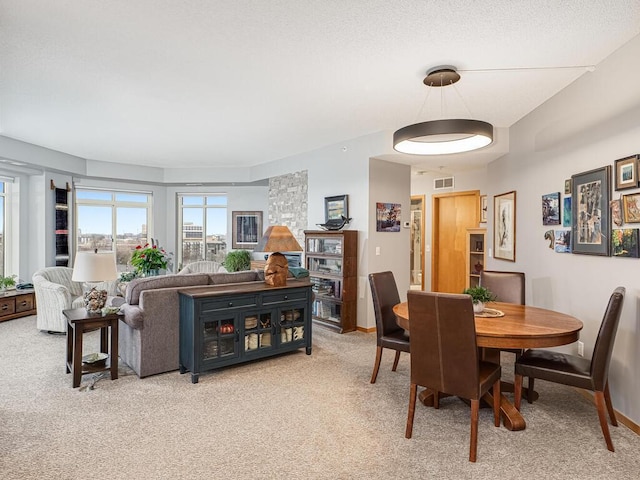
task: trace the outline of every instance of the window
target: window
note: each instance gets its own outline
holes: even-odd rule
[[[211,260],[222,262],[225,258],[227,247],[227,199],[226,194],[203,195],[196,195],[178,194],[179,216],[179,229],[181,236],[178,246],[177,264],[183,266],[192,262],[204,260]]]
[[[7,236],[5,231],[6,225],[5,221],[6,215],[6,197],[7,183],[0,181],[0,275],[5,276],[5,255],[6,251],[5,244],[5,240]]]
[[[149,242],[150,231],[149,227],[151,215],[152,196],[150,193],[138,192],[111,191],[88,189],[76,189],[76,243],[78,251],[91,251],[95,249],[102,251],[111,251],[115,248],[118,271],[126,271],[133,250],[139,245],[144,245]]]

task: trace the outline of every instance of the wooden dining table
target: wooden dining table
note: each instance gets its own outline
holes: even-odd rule
[[[482,348],[483,360],[500,364],[500,349],[522,349],[561,346],[575,342],[579,339],[579,333],[584,324],[575,317],[551,310],[537,307],[498,302],[491,302],[486,306],[505,315],[497,317],[475,317],[477,346]],[[522,430],[527,426],[522,416],[505,396],[501,394],[501,414],[505,427],[510,430]],[[399,326],[410,332],[410,322],[407,301],[394,306],[393,310]],[[433,405],[433,393],[427,389],[421,393],[420,399],[424,405]],[[493,401],[490,392],[483,397],[490,405]]]

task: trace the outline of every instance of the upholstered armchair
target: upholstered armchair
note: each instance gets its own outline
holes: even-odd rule
[[[213,261],[198,261],[185,265],[177,274],[200,273],[211,273],[228,272],[223,265],[217,262]]]
[[[46,267],[34,273],[32,279],[36,296],[37,310],[37,329],[52,332],[66,332],[66,319],[62,313],[64,309],[84,307],[82,283],[71,280],[74,269],[67,267]],[[115,295],[115,281],[98,284],[98,288],[107,290],[110,295]]]
[[[66,320],[62,312],[65,309],[84,307],[82,284],[71,280],[73,269],[68,267],[49,267],[36,271],[33,275],[32,280],[35,292],[37,305],[37,329],[54,332],[66,332]]]

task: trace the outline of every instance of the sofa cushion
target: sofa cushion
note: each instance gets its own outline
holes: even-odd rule
[[[243,271],[223,273],[223,272],[208,274],[209,279],[208,283],[214,285],[230,283],[239,283],[257,281],[261,280],[259,275],[257,271],[251,270]]]
[[[130,305],[135,305],[139,304],[140,293],[145,290],[153,289],[194,286],[205,285],[209,284],[209,275],[205,273],[193,273],[195,274],[172,275],[165,275],[141,278],[137,278],[131,281],[127,287],[125,301]]]

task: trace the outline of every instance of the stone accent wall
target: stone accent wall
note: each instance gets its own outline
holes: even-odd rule
[[[287,225],[302,247],[304,245],[304,231],[307,227],[308,216],[307,212],[308,206],[308,171],[302,171],[275,177],[269,178],[269,225]]]

